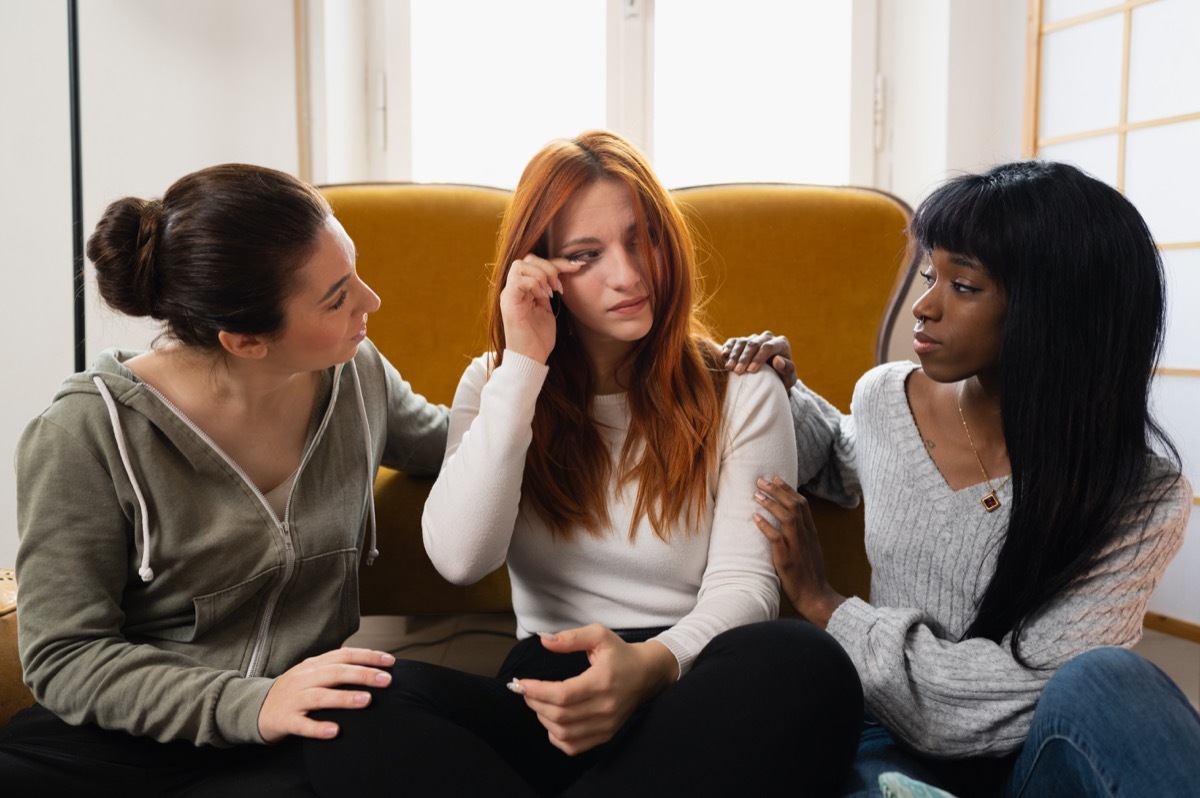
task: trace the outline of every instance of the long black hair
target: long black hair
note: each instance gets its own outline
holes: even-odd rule
[[[995,571],[978,604],[976,616],[964,637],[983,637],[999,642],[1011,631],[1010,648],[1019,661],[1018,642],[1024,627],[1041,608],[1083,573],[1114,534],[1124,505],[1142,485],[1152,444],[1156,443],[1178,463],[1178,454],[1149,412],[1149,388],[1162,341],[1165,319],[1164,273],[1158,251],[1142,216],[1120,192],[1069,165],[1041,160],[999,165],[981,174],[956,177],[934,191],[916,210],[910,228],[917,243],[927,251],[935,247],[977,258],[1007,292],[1008,308],[999,361],[1002,424],[1012,470],[1013,497],[1007,533],[1000,546]]]

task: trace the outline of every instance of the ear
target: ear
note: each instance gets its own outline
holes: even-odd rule
[[[249,359],[262,359],[268,352],[268,342],[263,338],[258,336],[220,331],[218,335],[218,339],[224,349],[234,356]]]

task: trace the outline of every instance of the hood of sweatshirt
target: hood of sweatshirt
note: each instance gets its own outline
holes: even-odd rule
[[[148,508],[137,469],[130,456],[131,447],[127,439],[122,414],[133,412],[166,423],[182,423],[231,468],[257,497],[277,524],[286,524],[291,505],[290,495],[283,518],[279,517],[265,496],[238,465],[211,438],[155,388],[139,379],[124,363],[139,353],[130,351],[111,349],[100,354],[90,372],[73,374],[64,381],[55,397],[55,402],[74,393],[98,394],[104,403],[122,466],[136,496],[141,518],[142,555],[138,573],[144,583],[154,579],[152,560],[154,520]],[[362,461],[367,477],[368,488],[365,493],[369,547],[366,553],[368,566],[378,557],[373,484],[375,466],[372,454],[372,441],[360,378],[354,360],[323,371],[319,403],[324,409],[315,433],[311,435],[296,473],[297,478],[302,473],[327,426],[339,397],[342,372],[348,369],[354,390],[353,400],[362,428]]]

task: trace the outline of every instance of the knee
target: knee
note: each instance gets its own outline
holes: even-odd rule
[[[729,661],[743,665],[764,688],[768,685],[787,685],[790,689],[812,694],[812,685],[820,685],[820,691],[830,703],[844,707],[857,724],[861,717],[862,689],[856,669],[848,654],[832,636],[813,624],[795,619],[781,619],[747,625],[730,630],[717,638],[706,652],[724,656]]]
[[[1134,652],[1123,648],[1105,647],[1087,651],[1067,661],[1052,675],[1043,692],[1042,701],[1086,702],[1093,698],[1110,700],[1114,694],[1121,695],[1137,691],[1148,685],[1157,684],[1166,678],[1159,669],[1147,660]]]
[[[1096,675],[1100,675],[1106,678],[1124,678],[1130,674],[1142,679],[1146,674],[1156,670],[1150,662],[1133,651],[1117,647],[1101,647],[1084,652],[1072,658],[1062,665],[1052,678],[1058,677],[1075,679]]]
[[[790,667],[798,660],[806,663],[826,662],[834,669],[849,668],[853,671],[853,664],[840,644],[825,631],[810,623],[795,619],[781,619],[750,624],[733,628],[720,635],[711,642],[705,651],[710,653],[736,652],[741,656],[754,658],[758,662],[769,667],[772,662],[781,667]]]
[[[1136,723],[1162,723],[1166,717],[1191,709],[1186,698],[1170,678],[1142,656],[1125,649],[1106,647],[1085,652],[1062,665],[1046,684],[1035,711],[1035,726],[1046,722],[1055,728],[1065,723],[1114,724],[1127,728]]]

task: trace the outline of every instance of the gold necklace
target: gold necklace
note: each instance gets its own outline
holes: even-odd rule
[[[961,405],[960,392],[955,390],[956,403],[961,421],[969,443],[989,489],[987,494],[981,497],[980,501],[986,512],[991,513],[1002,505],[995,492],[1002,488],[1011,478],[1011,473],[1002,481],[997,486],[993,486],[989,476],[974,443],[965,419]]]

